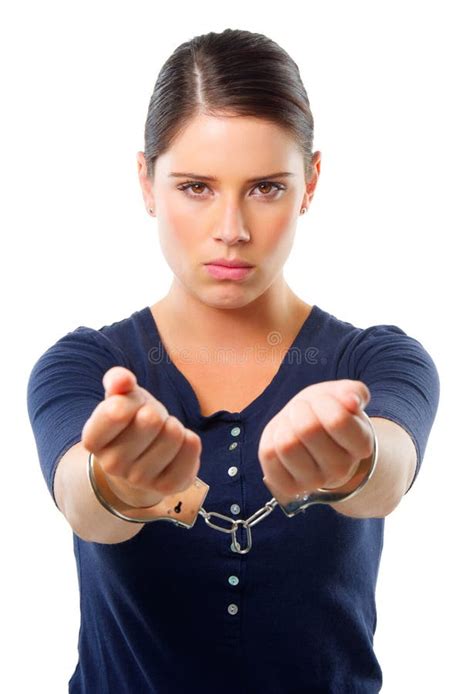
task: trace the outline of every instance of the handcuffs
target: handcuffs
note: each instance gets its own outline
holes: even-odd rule
[[[194,525],[198,515],[203,516],[206,524],[215,529],[232,535],[231,550],[241,554],[247,554],[252,546],[251,528],[272,512],[278,505],[289,518],[315,504],[342,501],[352,498],[365,486],[374,473],[378,458],[378,442],[374,427],[369,417],[363,412],[370,424],[373,434],[373,451],[371,457],[361,460],[354,476],[343,485],[335,489],[319,488],[312,492],[304,492],[293,497],[274,496],[262,507],[246,520],[234,519],[214,511],[207,512],[202,505],[211,487],[197,476],[192,485],[185,490],[165,497],[157,504],[150,506],[137,508],[126,503],[113,492],[102,469],[91,452],[88,458],[88,477],[95,495],[104,508],[122,520],[137,523],[147,523],[159,520],[167,520],[182,528],[191,529]],[[240,525],[245,528],[247,535],[246,547],[242,547],[237,540],[237,531]],[[224,527],[212,522],[211,518],[219,518],[230,523],[230,528]],[[264,476],[263,481],[273,494],[267,481]]]

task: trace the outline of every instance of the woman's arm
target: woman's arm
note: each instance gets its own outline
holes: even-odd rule
[[[71,447],[59,461],[54,478],[54,494],[59,508],[67,520],[75,534],[86,541],[110,544],[118,543],[132,538],[143,528],[144,524],[125,521],[115,516],[104,508],[98,500],[93,491],[88,477],[87,469],[89,453],[80,441]]]
[[[357,518],[385,517],[391,513],[398,505],[411,484],[416,469],[416,448],[409,434],[398,424],[385,418],[377,417],[371,417],[371,422],[376,432],[378,444],[378,459],[373,475],[368,481],[360,492],[350,499],[328,504],[341,514]]]

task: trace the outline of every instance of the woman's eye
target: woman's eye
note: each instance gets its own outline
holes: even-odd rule
[[[283,189],[283,186],[278,186],[280,185],[270,182],[262,182],[257,185],[257,189],[258,187],[261,191],[261,186],[265,187],[269,188],[268,187],[279,190]]]
[[[254,186],[263,193],[261,195],[257,195],[257,197],[275,198],[277,192],[285,190],[285,186],[281,184],[272,182],[263,181]],[[180,190],[184,191],[187,196],[196,198],[205,196],[198,190],[203,188],[207,188],[207,184],[200,182],[187,182],[176,187]],[[262,191],[262,187],[265,188],[270,189],[270,193]],[[272,189],[275,194],[272,193]]]
[[[189,189],[193,189],[193,193],[192,197],[196,191],[196,187],[208,187],[203,183],[193,182],[195,183],[187,183],[180,186],[178,186],[178,189],[186,191]],[[201,197],[203,196],[198,193],[195,197]]]

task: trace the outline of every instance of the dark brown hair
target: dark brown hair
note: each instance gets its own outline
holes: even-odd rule
[[[177,47],[161,68],[150,100],[145,129],[145,155],[148,179],[153,180],[155,160],[167,150],[178,135],[196,115],[254,116],[276,123],[292,134],[304,158],[305,177],[308,181],[313,173],[312,154],[314,124],[308,97],[302,82],[298,66],[285,50],[263,34],[229,28],[219,33],[212,32],[197,36]]]

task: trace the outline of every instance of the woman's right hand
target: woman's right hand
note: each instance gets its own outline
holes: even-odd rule
[[[176,417],[170,415],[163,404],[138,384],[134,373],[122,366],[114,366],[105,373],[103,379],[105,398],[95,409],[82,429],[82,442],[85,448],[95,456],[96,461],[101,467],[113,492],[125,502],[136,507],[148,506],[158,503],[165,496],[183,491],[193,484],[199,469],[202,446],[200,437],[181,423]]]

